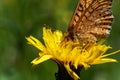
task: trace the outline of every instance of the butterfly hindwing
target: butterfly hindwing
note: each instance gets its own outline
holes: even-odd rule
[[[113,20],[113,16],[111,10],[112,0],[79,0],[77,6],[75,10],[72,18],[67,31],[66,35],[68,39],[76,40],[76,39],[87,42],[95,42],[102,38],[106,37],[109,33],[111,28],[111,25]]]

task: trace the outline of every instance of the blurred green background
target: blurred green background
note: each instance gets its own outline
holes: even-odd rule
[[[73,12],[77,3],[77,0],[0,0],[0,80],[55,80],[54,73],[57,72],[57,64],[52,61],[48,61],[41,64],[33,68],[30,62],[36,57],[38,56],[38,50],[31,46],[26,43],[25,36],[33,35],[34,36],[41,40],[42,40],[42,28],[45,24],[50,27],[54,30],[58,29],[63,31],[64,33],[66,30],[68,25],[71,18]],[[109,63],[100,65],[92,66],[90,69],[86,70],[82,70],[81,75],[81,80],[120,80],[120,57],[120,53],[112,56],[110,57],[115,58],[119,61],[119,63]],[[120,0],[113,0],[113,6],[112,10],[115,18],[114,21],[110,36],[107,39],[106,44],[111,46],[114,48],[108,52],[114,51],[120,49]]]

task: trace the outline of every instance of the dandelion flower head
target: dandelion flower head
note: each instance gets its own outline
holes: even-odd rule
[[[110,46],[107,46],[101,42],[94,45],[89,46],[85,45],[77,44],[76,46],[76,43],[72,41],[67,41],[69,42],[63,41],[64,36],[62,32],[58,30],[57,30],[53,32],[52,33],[51,29],[48,29],[44,27],[43,30],[43,36],[44,44],[34,37],[33,36],[27,37],[26,38],[29,44],[35,47],[39,50],[39,56],[32,61],[31,63],[34,65],[40,64],[41,63],[50,59],[58,63],[59,64],[65,65],[64,66],[68,73],[74,80],[78,80],[79,78],[79,76],[72,70],[70,66],[72,66],[76,69],[80,66],[85,68],[86,69],[87,69],[92,65],[105,63],[110,62],[117,62],[117,60],[116,59],[108,58],[106,57],[112,55],[116,53],[120,52],[120,50],[107,54],[105,54],[107,50],[111,48]]]

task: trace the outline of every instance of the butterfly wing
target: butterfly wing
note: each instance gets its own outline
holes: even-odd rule
[[[110,32],[111,26],[113,20],[113,16],[111,10],[112,0],[79,0],[76,8],[70,23],[66,34],[66,38],[69,39],[76,40],[76,38],[84,41],[91,41],[95,42],[102,38],[106,37]]]

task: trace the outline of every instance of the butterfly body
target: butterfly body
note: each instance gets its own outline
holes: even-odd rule
[[[95,43],[101,39],[106,37],[110,32],[111,26],[113,20],[113,16],[111,10],[110,10],[112,2],[112,0],[79,0],[77,6],[75,10],[72,18],[67,31],[66,34],[65,38],[66,40],[70,40],[82,42],[87,43]]]

